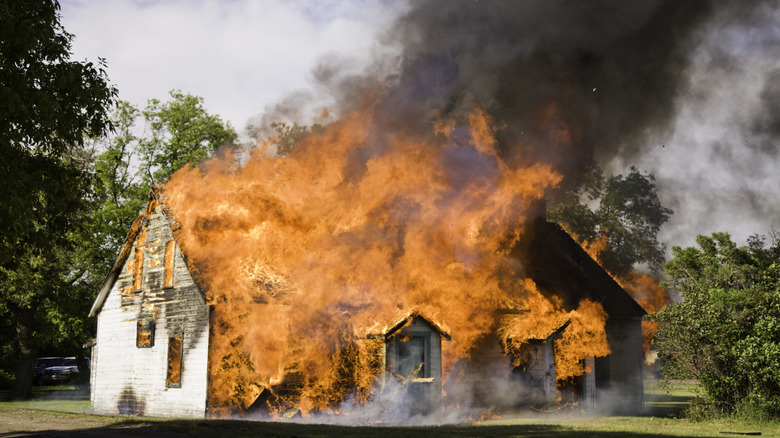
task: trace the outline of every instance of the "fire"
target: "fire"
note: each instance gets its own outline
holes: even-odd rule
[[[673,302],[666,289],[660,285],[658,280],[649,274],[632,271],[620,277],[610,273],[617,283],[648,313],[656,312]],[[580,245],[593,259],[600,263],[600,254],[608,248],[608,242],[604,234],[592,242],[584,242]],[[646,357],[649,353],[658,324],[654,321],[642,321],[643,350]],[[569,232],[576,241],[576,234]]]
[[[562,334],[561,338],[555,341],[555,358],[557,379],[561,381],[591,371],[582,363],[582,359],[588,356],[603,357],[611,353],[607,343],[604,325],[607,319],[607,315],[601,305],[588,300],[582,300],[577,309],[571,312],[571,323]]]
[[[542,297],[531,280],[526,280],[526,312],[518,317],[504,317],[499,332],[499,337],[506,350],[519,353],[529,340],[543,340],[560,330],[560,334],[555,338],[555,360],[557,381],[563,381],[590,371],[581,361],[588,356],[603,357],[610,353],[605,330],[607,315],[601,305],[586,299],[580,302],[578,308],[567,313],[557,305]],[[516,354],[514,366],[519,366],[522,355]]]
[[[331,409],[351,392],[367,400],[378,369],[373,353],[378,346],[365,339],[400,312],[415,308],[449,327],[453,340],[444,346],[445,369],[467,356],[477,340],[494,329],[497,309],[530,309],[538,325],[563,315],[557,304],[543,299],[529,280],[523,280],[521,265],[507,254],[522,233],[530,204],[562,180],[549,164],[510,162],[498,153],[495,123],[478,108],[462,120],[439,120],[426,138],[380,128],[371,103],[303,139],[284,159],[267,154],[272,145],[266,141],[245,160],[232,156],[208,161],[202,169],[186,168],[176,173],[164,189],[168,204],[180,228],[177,237],[213,307],[209,379],[210,412],[247,411],[256,400],[267,399],[280,416],[289,406],[306,413]],[[609,351],[603,333],[603,308],[585,301],[569,316],[572,322],[560,342],[562,363],[575,363],[587,355],[602,355]],[[273,393],[279,387],[295,388],[282,397]],[[582,373],[573,364],[569,374]]]
[[[636,300],[643,309],[649,313],[658,311],[672,302],[672,301],[665,288],[662,287],[655,278],[645,273],[632,272],[618,279],[618,283]],[[657,328],[657,322],[653,320],[648,321],[642,321],[643,343],[643,350],[647,359]]]
[[[672,302],[665,288],[660,285],[657,280],[648,274],[633,271],[626,275],[617,279],[618,283],[632,296],[643,309],[649,313],[658,311]]]

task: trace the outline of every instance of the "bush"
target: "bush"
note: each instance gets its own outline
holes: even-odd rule
[[[655,346],[658,352],[664,377],[693,377],[700,382],[704,390],[703,399],[694,403],[688,413],[693,417],[706,416],[740,415],[759,418],[780,416],[780,247],[775,240],[768,248],[763,237],[752,236],[746,247],[737,247],[726,233],[714,233],[712,237],[698,236],[697,241],[699,248],[673,248],[673,259],[666,264],[667,285],[679,291],[683,298],[683,302],[667,307],[653,316],[659,324]]]

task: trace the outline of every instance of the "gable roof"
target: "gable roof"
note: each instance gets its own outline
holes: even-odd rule
[[[571,317],[567,315],[550,321],[541,321],[532,319],[528,311],[521,311],[519,312],[507,313],[500,316],[498,326],[498,332],[507,334],[509,339],[512,339],[517,332],[519,327],[523,338],[528,342],[543,342],[555,337],[561,333],[571,324]]]
[[[644,310],[577,242],[556,223],[548,222],[543,218],[537,218],[529,227],[523,240],[513,249],[513,254],[523,262],[527,276],[534,281],[541,292],[548,296],[558,296],[563,302],[564,308],[569,311],[576,309],[581,299],[588,299],[601,304],[611,319],[638,319],[647,314]]]
[[[447,340],[451,340],[451,337],[445,329],[444,329],[432,319],[427,317],[416,310],[414,310],[399,317],[393,320],[383,332],[376,334],[372,334],[367,337],[372,338],[380,338],[387,339],[391,337],[414,322],[414,320],[420,320],[431,326],[436,331],[440,333],[442,337]]]
[[[100,311],[105,301],[118,278],[119,278],[121,271],[131,252],[133,244],[141,231],[156,208],[160,206],[165,217],[170,227],[175,240],[178,228],[174,226],[175,222],[171,217],[162,196],[162,190],[158,187],[153,187],[149,193],[147,206],[141,212],[131,226],[117,257],[117,258],[108,273],[89,312],[90,317],[96,316]],[[200,283],[194,274],[193,279],[201,292],[201,294],[203,290],[201,281]]]

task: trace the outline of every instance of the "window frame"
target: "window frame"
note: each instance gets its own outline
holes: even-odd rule
[[[172,336],[168,338],[168,347],[166,365],[166,380],[165,384],[166,388],[181,388],[182,384],[183,364],[183,356],[184,336]],[[172,374],[172,369],[174,369],[172,359],[177,361],[178,374]],[[177,354],[174,358],[171,354],[177,352],[174,348],[174,341],[178,340],[178,350]]]
[[[402,332],[395,336],[396,340],[396,346],[395,350],[397,371],[400,375],[401,351],[401,338],[405,337],[416,338],[423,338],[423,357],[424,363],[422,371],[416,378],[427,378],[431,377],[431,341],[432,333],[429,331],[409,331],[407,332]]]
[[[176,244],[175,240],[171,240],[166,243],[164,255],[164,261],[163,288],[169,289],[174,287],[175,278],[174,278],[176,255]]]
[[[154,347],[155,332],[156,324],[154,316],[147,316],[145,317],[139,317],[137,321],[136,328],[136,348],[150,348]],[[147,342],[143,343],[141,342],[144,333],[148,333],[148,337]],[[144,328],[148,328],[148,330],[144,330]]]

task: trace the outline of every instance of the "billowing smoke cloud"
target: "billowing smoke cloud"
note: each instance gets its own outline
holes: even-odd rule
[[[415,1],[387,32],[376,63],[361,71],[345,60],[333,57],[324,60],[314,71],[315,95],[336,114],[355,108],[370,89],[382,89],[381,119],[389,133],[396,126],[426,132],[434,119],[456,115],[475,105],[485,108],[499,125],[499,146],[507,159],[548,162],[566,177],[562,187],[575,182],[590,160],[596,160],[611,171],[622,172],[631,164],[658,175],[662,198],[678,213],[663,236],[671,244],[690,243],[695,235],[723,229],[741,236],[766,230],[773,224],[765,219],[776,214],[774,195],[768,193],[780,180],[774,172],[780,124],[776,115],[780,100],[778,5],[773,1],[685,1],[663,0],[574,2],[541,0],[513,1]],[[295,95],[265,114],[265,121],[301,116],[314,95],[305,93]],[[381,138],[373,148],[381,150]]]
[[[728,230],[740,242],[753,233],[764,234],[780,226],[780,200],[776,188],[780,186],[780,174],[777,170],[780,147],[780,34],[780,3],[766,2],[751,8],[722,9],[701,31],[705,38],[692,54],[684,91],[676,99],[677,112],[673,124],[668,131],[655,133],[656,138],[644,147],[639,165],[653,171],[657,175],[663,201],[676,211],[662,235],[662,239],[677,245],[691,245],[696,235]]]
[[[593,155],[603,160],[619,155],[630,159],[637,152],[648,132],[665,125],[674,116],[676,99],[684,88],[692,53],[702,40],[701,28],[717,11],[718,3],[709,1],[571,2],[545,0],[514,2],[482,1],[417,2],[389,31],[387,42],[403,46],[398,70],[384,79],[390,87],[385,89],[383,118],[389,126],[429,125],[431,117],[448,116],[476,103],[484,107],[504,128],[500,132],[505,153],[512,154],[519,146],[532,151],[529,159],[555,163],[559,171],[574,176]],[[353,75],[334,86],[341,91],[348,90],[346,102],[354,102],[364,91]],[[331,71],[323,79],[334,79],[333,67],[317,69]],[[364,79],[361,84],[371,86],[373,82]],[[368,78],[377,78],[372,68]]]
[[[406,113],[420,121],[433,110],[452,112],[471,98],[486,106],[495,119],[505,124],[501,144],[510,154],[518,144],[531,150],[532,158],[551,163],[572,182],[592,157],[618,173],[634,163],[658,176],[661,196],[677,213],[662,237],[671,244],[691,244],[696,234],[726,230],[740,238],[780,225],[769,218],[778,216],[780,172],[776,172],[780,129],[780,15],[777,1],[647,1],[631,2],[581,2],[547,1],[498,2],[418,2],[392,32],[405,43],[403,62],[393,104],[413,107]]]
[[[285,159],[268,158],[259,148],[244,168],[233,170],[232,163],[213,163],[203,179],[198,171],[180,171],[168,186],[171,204],[183,228],[194,232],[181,244],[199,259],[212,290],[225,291],[221,316],[225,326],[244,328],[253,370],[268,379],[257,392],[274,387],[295,364],[312,364],[323,378],[331,361],[321,354],[341,338],[390,317],[395,311],[423,306],[460,331],[444,356],[461,359],[494,324],[494,311],[503,308],[537,309],[533,285],[499,281],[494,274],[512,268],[513,278],[521,278],[520,267],[501,254],[518,240],[524,222],[544,192],[574,183],[593,160],[615,171],[635,163],[659,176],[661,195],[682,212],[683,224],[702,225],[690,217],[718,209],[707,204],[729,199],[749,215],[772,212],[765,201],[776,197],[760,178],[773,179],[780,125],[772,111],[780,106],[780,68],[777,55],[777,6],[755,1],[677,1],[651,0],[635,2],[491,1],[414,2],[386,34],[377,63],[363,69],[332,56],[314,70],[315,89],[289,96],[257,120],[260,131],[275,119],[335,121],[306,139]],[[441,301],[487,305],[469,314],[451,309]],[[253,302],[267,310],[275,300],[287,311],[265,314],[246,311]],[[331,399],[312,382],[311,405]],[[443,236],[457,240],[441,255],[433,249]],[[305,361],[288,354],[283,344],[293,338]],[[227,334],[221,343],[228,357],[236,346]],[[211,393],[230,393],[231,376]],[[253,275],[243,295],[235,279]],[[284,285],[287,278],[291,286],[257,291],[257,284]],[[216,255],[219,249],[241,256],[237,264],[232,257]],[[704,229],[675,228],[691,237]],[[279,293],[275,290],[306,291],[306,295]],[[257,394],[238,396],[249,404]],[[275,316],[278,332],[267,330]],[[490,209],[479,208],[487,199]]]
[[[594,154],[601,158],[635,153],[648,129],[665,124],[674,113],[675,98],[683,84],[691,50],[698,42],[697,28],[712,15],[712,1],[681,2],[652,0],[637,2],[576,2],[554,1],[493,2],[422,2],[400,20],[393,33],[402,39],[405,48],[402,68],[389,105],[408,107],[410,111],[388,111],[422,121],[432,110],[450,114],[473,99],[487,108],[499,123],[504,123],[502,145],[510,153],[518,144],[533,151],[531,159],[554,163],[565,175],[575,175]]]

